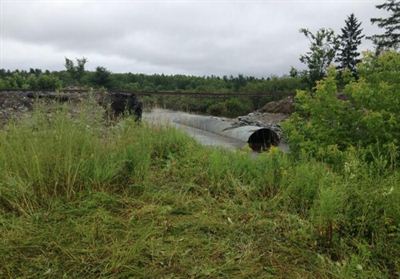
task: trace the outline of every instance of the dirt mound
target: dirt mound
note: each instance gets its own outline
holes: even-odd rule
[[[268,103],[262,107],[259,111],[265,113],[265,112],[270,113],[277,113],[290,114],[294,112],[294,100],[293,96],[289,96],[289,97],[282,99],[278,101],[273,101]]]
[[[130,114],[135,115],[136,119],[140,121],[142,114],[142,104],[138,98],[135,95],[123,93],[102,93],[96,92],[93,94],[67,91],[69,92],[50,92],[28,91],[0,91],[0,124],[4,124],[9,120],[13,118],[18,118],[24,114],[32,110],[35,102],[39,100],[50,105],[54,102],[59,103],[69,102],[73,104],[77,104],[88,98],[94,97],[98,104],[102,106],[106,109],[107,113],[115,117],[119,116],[126,111]]]
[[[13,118],[19,118],[22,114],[27,112],[31,110],[33,105],[33,100],[24,95],[19,94],[14,92],[0,92],[0,125],[5,123],[9,120]]]

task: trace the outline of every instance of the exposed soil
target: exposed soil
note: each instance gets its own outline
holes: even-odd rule
[[[0,92],[0,124],[3,124],[9,120],[13,118],[18,118],[23,114],[31,110],[33,106],[33,99],[26,96],[26,94],[22,94],[19,92]]]
[[[290,114],[294,112],[294,96],[290,96],[285,98],[278,101],[273,101],[268,103],[262,107],[259,111],[265,113],[273,113]]]
[[[0,125],[5,123],[11,119],[19,118],[23,115],[31,111],[36,102],[42,102],[46,104],[68,102],[74,104],[76,104],[93,97],[98,104],[104,107],[107,111],[109,113],[116,116],[121,115],[125,110],[135,115],[137,119],[140,119],[142,114],[142,103],[137,99],[135,95],[120,93],[115,93],[111,94],[102,92],[93,92],[92,94],[79,92],[33,92],[25,91],[21,92],[15,91],[0,91]]]

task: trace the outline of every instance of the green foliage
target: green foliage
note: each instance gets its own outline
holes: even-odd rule
[[[96,67],[96,70],[93,75],[91,79],[93,83],[97,86],[106,88],[110,88],[111,84],[111,72],[109,72],[106,68],[102,67],[98,66],[100,67]]]
[[[29,88],[35,90],[55,90],[61,88],[61,81],[56,77],[52,75],[49,75],[46,74],[37,76],[30,75],[28,78],[27,83],[29,84]]]
[[[289,75],[294,78],[297,77],[298,77],[299,73],[299,71],[295,68],[292,66],[289,72]]]
[[[228,93],[232,92],[249,93],[275,93],[275,95],[258,98],[250,97],[218,99],[212,98],[197,98],[181,96],[177,97],[172,96],[164,97],[151,96],[143,97],[146,108],[161,107],[169,109],[211,114],[229,117],[243,115],[260,108],[268,102],[282,97],[306,86],[301,75],[294,77],[286,76],[278,77],[258,78],[242,75],[225,77],[211,76],[199,77],[195,76],[155,74],[151,75],[127,73],[112,73],[103,67],[97,67],[95,72],[86,71],[84,67],[87,60],[83,58],[78,60],[78,66],[71,60],[66,58],[65,66],[67,70],[58,72],[43,71],[31,68],[29,72],[16,70],[12,72],[0,68],[0,90],[8,89],[45,90],[53,90],[72,85],[78,85],[82,87],[104,88],[114,91],[147,92],[170,91],[206,93]]]
[[[73,107],[77,115],[72,114],[68,106],[57,107],[49,112],[41,108],[31,117],[10,124],[0,131],[0,274],[9,277],[81,277],[88,278],[111,277],[181,277],[244,278],[287,277],[296,274],[303,278],[396,277],[400,271],[399,252],[400,234],[400,175],[397,169],[381,174],[354,149],[343,152],[343,168],[338,168],[304,157],[298,161],[274,148],[255,157],[244,151],[232,152],[202,147],[179,131],[166,127],[139,125],[129,117],[117,123],[107,123],[95,103],[89,102],[81,107]],[[328,92],[334,85],[320,83],[319,87]]]
[[[224,101],[210,102],[207,106],[205,112],[210,115],[219,116],[231,117],[235,117],[246,114],[254,110],[254,105],[247,99],[231,98]],[[189,109],[189,111],[197,111],[194,109]]]
[[[340,45],[338,50],[338,54],[336,60],[339,63],[338,68],[342,71],[347,69],[351,71],[352,75],[356,78],[358,77],[356,66],[361,61],[359,58],[360,53],[358,52],[358,48],[364,35],[362,35],[362,29],[360,29],[361,24],[352,13],[345,21],[345,27],[341,29],[342,33],[339,37],[340,41]]]
[[[338,98],[334,70],[332,69],[327,78],[318,83],[314,95],[300,90],[296,95],[297,111],[285,125],[292,151],[297,154],[305,153],[329,160],[333,156],[328,156],[331,150],[343,151],[352,146],[357,146],[366,151],[367,156],[376,158],[380,156],[387,159],[387,165],[396,158],[398,159],[398,151],[400,132],[400,125],[398,121],[400,114],[399,108],[400,102],[400,74],[400,54],[395,52],[388,52],[376,58],[368,54],[359,66],[360,80],[351,82],[345,89],[344,98]]]
[[[400,45],[400,30],[399,26],[400,22],[400,1],[396,0],[387,0],[382,4],[375,6],[379,9],[385,10],[390,13],[390,16],[386,18],[372,18],[371,21],[373,24],[377,23],[378,27],[383,28],[385,32],[382,34],[378,34],[368,37],[373,41],[376,46],[377,54],[385,50],[395,50],[399,49]]]
[[[207,114],[213,115],[216,116],[223,116],[227,114],[227,108],[225,102],[219,102],[214,104],[213,104],[208,107],[207,110]]]
[[[227,117],[235,117],[239,115],[243,115],[249,113],[252,109],[252,104],[247,100],[241,100],[237,98],[232,98],[225,101],[228,113]]]
[[[331,63],[335,59],[336,52],[339,46],[339,41],[337,37],[332,29],[321,28],[314,34],[306,28],[302,28],[299,32],[303,33],[310,42],[310,50],[305,54],[300,56],[300,61],[306,65],[308,69],[307,72],[307,77],[309,88],[313,88],[317,81],[321,80],[327,74],[327,70]]]
[[[325,166],[311,162],[297,165],[290,169],[290,173],[286,174],[284,183],[282,183],[285,190],[284,193],[284,197],[283,201],[289,210],[296,210],[296,213],[307,216],[315,200],[317,200],[318,191],[323,187],[328,187],[332,184],[329,181],[329,177],[330,173]]]
[[[73,61],[67,58],[65,58],[65,67],[67,72],[74,83],[80,84],[85,73],[85,64],[89,61],[84,57],[80,58],[82,59],[76,59],[76,61],[77,65],[75,65]]]
[[[19,199],[26,200],[25,194],[30,195],[32,204],[27,207],[27,211],[37,203],[46,202],[49,197],[63,195],[69,197],[86,186],[89,182],[94,184],[102,182],[108,178],[114,177],[116,166],[108,160],[104,160],[107,156],[98,139],[96,130],[88,129],[89,125],[93,127],[93,119],[80,118],[78,122],[65,118],[66,111],[60,111],[54,115],[50,123],[42,113],[37,113],[30,119],[19,125],[10,124],[5,132],[1,133],[0,161],[3,180],[1,191],[3,196],[9,196],[6,192],[10,184],[23,189],[23,194]],[[13,202],[8,205],[13,208],[17,203]],[[92,153],[97,153],[98,157],[94,158]]]
[[[15,72],[8,75],[4,75],[4,77],[0,78],[0,90],[17,89],[45,90],[56,90],[62,87],[62,81],[56,76],[51,74],[43,73],[37,74],[29,73],[31,74],[25,73]]]

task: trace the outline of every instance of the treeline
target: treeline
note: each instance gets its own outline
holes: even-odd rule
[[[54,90],[69,86],[92,87],[101,87],[112,90],[141,91],[180,91],[203,92],[273,92],[292,91],[306,88],[313,89],[318,81],[325,77],[329,67],[333,65],[339,70],[337,80],[342,88],[352,79],[358,79],[357,65],[360,61],[360,53],[358,49],[365,35],[362,34],[361,24],[353,13],[347,17],[339,35],[329,28],[322,28],[313,33],[306,28],[299,29],[310,42],[309,50],[300,56],[300,61],[305,64],[306,69],[301,71],[292,67],[288,74],[281,77],[274,76],[263,78],[242,75],[234,76],[209,76],[171,75],[157,74],[149,75],[137,73],[112,73],[104,67],[98,66],[95,71],[86,71],[85,67],[88,60],[83,57],[74,61],[65,57],[65,71],[44,71],[40,69],[18,70],[13,71],[0,69],[0,90],[11,89]],[[372,18],[371,22],[383,29],[384,33],[366,37],[374,42],[376,54],[389,50],[397,50],[400,45],[400,36],[399,29],[400,19],[398,13],[400,1],[388,0],[383,4],[375,6],[390,13],[386,18]]]
[[[135,92],[152,91],[177,91],[204,92],[208,93],[213,92],[223,93],[234,92],[262,92],[291,91],[306,86],[300,77],[293,77],[288,75],[280,77],[275,76],[264,78],[258,78],[251,76],[237,75],[239,76],[202,76],[154,74],[150,75],[139,73],[112,73],[103,67],[97,67],[96,71],[86,71],[83,64],[82,70],[71,68],[61,71],[44,71],[40,69],[20,70],[9,71],[11,70],[0,69],[0,90],[13,89],[54,90],[72,86],[87,87],[92,87],[96,88],[103,87],[110,90],[122,90]],[[76,59],[79,63],[83,59]],[[71,61],[67,57],[65,61]]]
[[[112,73],[104,67],[98,66],[95,71],[87,71],[85,67],[88,60],[84,57],[74,61],[65,57],[65,70],[59,71],[44,71],[40,69],[20,70],[11,70],[0,69],[0,90],[12,89],[17,90],[56,90],[69,87],[92,88],[102,88],[115,91],[145,92],[172,91],[207,93],[227,93],[231,92],[250,93],[292,93],[299,90],[315,91],[319,81],[326,77],[330,67],[334,67],[338,70],[335,77],[338,92],[342,92],[347,84],[359,78],[358,65],[361,60],[360,53],[358,49],[365,36],[362,32],[361,23],[353,13],[347,17],[339,35],[329,28],[321,28],[314,33],[306,28],[299,29],[310,42],[309,50],[300,56],[300,61],[306,65],[305,70],[299,70],[292,67],[287,75],[256,78],[258,77],[240,75],[234,76],[203,76],[154,74],[150,75],[138,73]],[[258,108],[270,100],[263,98],[233,98],[226,100],[183,98],[153,98],[144,98],[147,105],[157,105],[172,109],[187,110],[215,115],[234,116],[246,113]],[[400,1],[388,0],[383,4],[375,6],[390,13],[387,18],[372,18],[371,22],[383,29],[384,33],[366,37],[374,42],[376,56],[388,50],[398,50],[400,46],[400,35],[399,31],[400,17],[398,12],[400,8]]]
[[[97,67],[95,71],[85,71],[86,58],[78,59],[74,62],[66,57],[65,70],[61,71],[44,71],[40,69],[18,70],[13,71],[0,69],[0,90],[46,90],[53,91],[65,88],[77,87],[85,89],[94,88],[102,88],[113,91],[144,92],[173,91],[207,93],[274,93],[279,96],[295,92],[298,89],[304,89],[308,86],[304,77],[287,75],[279,77],[275,76],[264,78],[240,75],[236,76],[207,76],[171,75],[157,74],[149,75],[138,73],[112,73],[103,67]],[[205,113],[217,116],[235,117],[246,114],[259,108],[275,97],[239,98],[234,97],[225,99],[182,97],[142,97],[145,108],[149,108],[157,106],[169,109],[189,111],[199,113]]]

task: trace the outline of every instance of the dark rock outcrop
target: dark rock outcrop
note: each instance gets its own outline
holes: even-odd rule
[[[142,117],[142,104],[136,96],[132,94],[122,93],[112,93],[114,94],[109,94],[106,98],[106,104],[109,103],[112,112],[115,117],[119,117],[125,113],[127,113],[131,115],[134,115],[137,121],[140,121]]]

